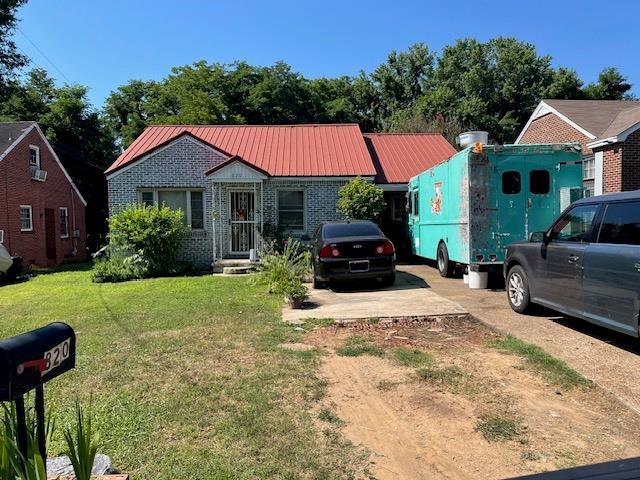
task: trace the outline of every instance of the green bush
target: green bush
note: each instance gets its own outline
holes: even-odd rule
[[[285,297],[292,300],[297,300],[301,299],[303,300],[307,297],[308,291],[307,287],[303,283],[299,278],[291,278],[283,287],[282,289]]]
[[[289,238],[281,254],[276,251],[262,252],[261,258],[259,278],[263,283],[268,284],[269,293],[284,294],[287,286],[291,286],[292,282],[296,280],[301,283],[309,273],[311,266],[311,255],[309,251],[303,248],[299,242]]]
[[[182,241],[186,228],[183,222],[183,212],[179,210],[172,210],[167,207],[141,206],[133,205],[109,217],[109,242],[112,249],[127,252],[133,252],[143,258],[149,274],[153,276],[170,273],[176,266],[177,253]]]
[[[384,197],[384,193],[382,189],[359,177],[355,178],[342,187],[339,192],[337,205],[338,211],[348,219],[374,220],[379,217],[385,207]]]
[[[112,283],[144,278],[149,276],[149,271],[147,263],[141,255],[137,254],[126,256],[122,254],[114,253],[107,258],[97,260],[94,265],[92,272],[92,281],[96,283]]]

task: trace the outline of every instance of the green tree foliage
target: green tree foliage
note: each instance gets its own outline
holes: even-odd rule
[[[0,92],[3,92],[15,75],[16,70],[22,68],[27,64],[28,60],[24,55],[19,52],[13,38],[14,31],[17,25],[18,20],[16,16],[18,8],[25,4],[27,0],[3,0],[0,4]]]
[[[377,219],[384,209],[385,205],[384,198],[384,193],[382,189],[359,177],[352,180],[342,187],[339,192],[337,205],[338,211],[348,219],[352,219],[373,220]]]
[[[590,99],[603,100],[615,100],[632,99],[633,97],[628,93],[632,86],[628,81],[627,77],[623,76],[615,67],[609,67],[602,70],[599,75],[597,83],[587,85],[584,90],[586,97]]]
[[[631,86],[615,68],[604,69],[597,83],[585,87],[576,72],[569,68],[552,66],[550,56],[538,54],[532,44],[512,38],[498,37],[485,42],[467,38],[445,47],[438,56],[423,44],[412,45],[405,51],[390,53],[385,61],[370,73],[362,72],[355,76],[308,79],[283,62],[264,67],[253,66],[245,62],[226,64],[199,62],[174,69],[166,78],[156,82],[135,80],[115,90],[106,100],[105,119],[124,148],[149,124],[177,123],[264,124],[358,122],[363,131],[434,131],[443,133],[451,140],[463,129],[481,129],[489,131],[493,140],[504,142],[513,141],[541,98],[577,99],[586,98],[626,99]]]

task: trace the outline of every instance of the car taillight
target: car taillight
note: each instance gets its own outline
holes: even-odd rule
[[[322,246],[322,247],[319,254],[320,258],[332,258],[339,257],[340,255],[340,251],[334,246],[328,245],[330,244],[326,244]]]
[[[389,255],[395,253],[395,249],[393,243],[388,240],[387,239],[384,243],[376,247],[376,253],[379,254]]]

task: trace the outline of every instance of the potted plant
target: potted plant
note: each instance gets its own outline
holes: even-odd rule
[[[296,278],[291,278],[286,284],[283,289],[285,300],[292,308],[297,309],[301,308],[305,299],[306,299],[308,293],[307,288],[302,282],[302,281]]]

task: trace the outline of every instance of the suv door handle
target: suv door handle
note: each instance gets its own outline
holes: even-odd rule
[[[580,261],[580,257],[572,254],[568,258],[568,262],[571,263],[576,263],[579,259]]]

